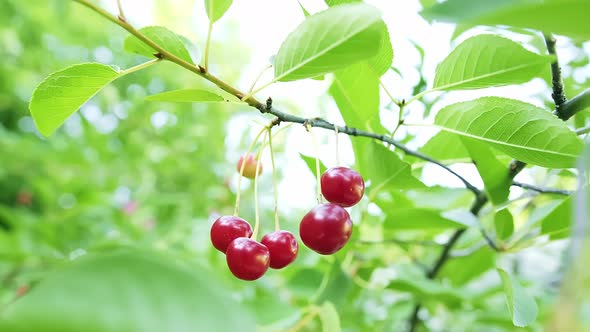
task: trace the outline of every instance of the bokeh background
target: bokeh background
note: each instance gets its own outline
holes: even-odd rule
[[[147,95],[180,88],[213,88],[210,84],[172,64],[163,63],[125,77],[106,87],[48,139],[39,135],[28,112],[28,101],[36,85],[48,74],[75,63],[96,62],[129,68],[146,60],[123,52],[125,31],[79,5],[63,0],[4,0],[0,2],[0,130],[0,307],[9,305],[23,288],[32,287],[46,272],[65,261],[106,246],[124,244],[174,252],[207,267],[256,318],[259,325],[287,326],[298,319],[309,298],[326,298],[338,307],[343,324],[351,331],[389,331],[402,325],[412,309],[411,294],[397,291],[372,289],[397,277],[422,273],[413,260],[417,256],[435,257],[435,251],[410,246],[351,244],[355,249],[337,257],[320,257],[303,248],[295,266],[271,273],[253,284],[235,280],[225,266],[225,258],[210,246],[208,229],[217,216],[232,213],[237,189],[236,161],[268,119],[249,108],[233,105],[156,103],[143,100]],[[225,16],[214,26],[210,72],[246,90],[287,36],[305,17],[296,0],[236,0]],[[382,9],[394,47],[394,67],[383,78],[384,85],[398,98],[409,98],[429,86],[437,64],[461,41],[485,30],[424,21],[418,13],[427,1],[401,0],[366,1]],[[300,125],[292,125],[275,138],[280,214],[283,228],[296,232],[301,217],[315,204],[315,178],[299,155],[315,156],[310,136]],[[202,50],[208,25],[202,1],[123,0],[128,20],[136,26],[162,25],[189,38]],[[307,117],[319,116],[342,125],[336,105],[327,93],[330,79],[274,84],[259,94],[261,98],[271,95],[280,109]],[[560,263],[567,241],[556,241],[506,259],[518,267],[523,278],[535,281],[529,289],[538,299],[544,316],[564,268]],[[434,307],[440,315],[429,323],[434,330],[473,331],[504,331],[513,330],[502,296],[494,300],[498,310],[481,319],[481,311]],[[589,45],[560,38],[557,47],[571,97],[590,84]],[[427,185],[456,188],[453,197],[437,195],[437,189],[413,196],[417,200],[428,199],[433,206],[467,205],[471,197],[457,180],[443,175],[437,167],[424,166],[418,174]],[[487,90],[428,96],[405,111],[406,123],[428,124],[438,109],[451,103],[491,93]],[[516,98],[551,108],[548,77],[522,85],[494,89],[492,94]],[[272,231],[272,187],[269,154],[263,154],[265,173],[259,181],[263,229]],[[575,189],[574,174],[532,169],[520,175],[518,180]],[[436,131],[429,127],[411,125],[400,129],[395,137],[419,149]],[[335,133],[314,130],[320,143],[320,158],[328,167],[336,164]],[[350,211],[356,223],[376,224],[383,220],[383,212],[365,201]],[[544,53],[543,38],[529,31],[493,30],[523,42],[527,48]],[[252,182],[243,180],[241,215],[250,221],[255,217]],[[397,120],[397,110],[383,93],[381,117],[386,127],[392,129]],[[340,135],[339,150],[343,164],[353,165],[354,159],[349,138]],[[476,170],[469,163],[452,166],[481,187]],[[496,279],[483,273],[469,288],[495,288]],[[301,0],[302,5],[312,13],[325,8],[323,1]],[[541,198],[533,202],[543,214],[554,202]],[[100,4],[115,14],[117,2],[104,0]],[[423,236],[442,244],[449,234]],[[588,110],[574,120],[579,127],[587,122]],[[443,275],[462,268],[460,262],[443,271]],[[535,218],[527,213],[517,219],[521,224]],[[342,271],[341,264],[359,272],[353,276]],[[516,187],[510,197],[520,197],[524,193]],[[268,82],[273,74],[269,70],[260,80]],[[307,329],[315,332],[319,325],[312,323]]]

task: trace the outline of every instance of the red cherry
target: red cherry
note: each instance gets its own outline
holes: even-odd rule
[[[247,154],[249,155],[245,155],[241,156],[237,164],[237,170],[239,174],[243,163],[245,162],[244,167],[244,169],[242,175],[247,178],[252,179],[254,179],[256,175],[257,161],[256,157],[251,154]],[[262,164],[261,163],[258,170],[258,174],[259,176],[262,172]]]
[[[274,269],[280,269],[288,265],[295,260],[298,252],[298,244],[294,235],[288,231],[280,230],[265,235],[260,242],[267,247],[270,253],[270,267]]]
[[[350,216],[346,210],[340,206],[332,203],[327,203],[315,207],[304,216],[300,224],[300,235],[301,239],[306,246],[320,254],[326,255],[335,253],[343,247],[348,241],[351,235],[353,225]]]
[[[240,237],[231,242],[227,248],[226,259],[228,266],[233,275],[240,279],[249,281],[258,279],[263,276],[269,267],[270,257],[269,249],[264,245],[248,238]]]
[[[230,243],[237,238],[242,237],[250,237],[252,234],[252,229],[249,223],[242,219],[236,216],[222,216],[213,223],[210,233],[211,241],[215,248],[224,253],[226,252]]]
[[[365,186],[362,176],[357,172],[351,169],[344,167],[336,167],[326,170],[321,177],[321,188],[323,196],[330,202],[345,207],[349,207],[354,205],[360,201],[364,193]]]

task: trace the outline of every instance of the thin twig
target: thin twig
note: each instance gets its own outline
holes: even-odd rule
[[[118,18],[123,21],[126,21],[126,18],[123,9],[121,0],[117,0],[117,3],[119,14]]]
[[[583,127],[578,129],[575,131],[577,135],[583,135],[589,133],[590,133],[590,125]]]
[[[568,196],[573,194],[573,191],[563,189],[551,188],[546,188],[530,184],[522,183],[517,181],[513,181],[512,186],[515,186],[545,194],[554,194]]]

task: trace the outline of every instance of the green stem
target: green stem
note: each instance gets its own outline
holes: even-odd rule
[[[208,70],[209,66],[209,59],[210,45],[212,30],[213,26],[213,22],[211,20],[208,27],[208,29],[206,43],[205,47],[204,60],[204,68]]]
[[[266,131],[266,127],[264,128],[258,132],[253,141],[248,148],[248,149],[246,153],[243,157],[242,163],[240,167],[238,180],[237,187],[236,199],[234,211],[234,216],[238,216],[239,212],[240,203],[241,183],[246,162],[245,162],[247,157],[248,157],[262,134]],[[257,171],[258,173],[258,168]]]
[[[255,176],[254,181],[254,193],[255,215],[255,224],[252,236],[250,237],[256,241],[260,225],[259,207],[258,194],[258,181],[261,162],[262,152],[264,148],[264,143],[260,148],[257,155],[257,160]],[[267,137],[264,137],[263,142],[265,141]],[[268,136],[268,131],[267,134]]]
[[[313,132],[311,125],[307,124],[306,127],[311,136],[312,142],[314,149],[315,157],[316,179],[317,183],[317,187],[316,196],[318,204],[322,204],[321,185],[320,163],[319,160],[319,146],[316,138],[314,133]]]
[[[272,127],[268,127],[268,142],[271,159],[272,175],[273,188],[274,200],[274,209],[275,227],[275,231],[279,231],[280,227],[278,209],[278,189],[276,175],[276,171],[274,159],[274,152],[272,142]]]
[[[121,0],[117,0],[117,4],[119,13],[119,18],[122,20],[126,20],[126,17],[125,17],[122,5]]]
[[[156,63],[160,62],[162,60],[160,59],[154,59],[124,70],[119,71],[119,76],[124,76],[149,67]]]

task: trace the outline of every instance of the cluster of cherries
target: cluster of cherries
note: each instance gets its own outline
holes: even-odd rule
[[[253,233],[251,225],[243,219],[236,216],[222,216],[213,223],[210,234],[212,243],[214,247],[225,254],[228,266],[233,275],[242,280],[255,280],[263,276],[269,268],[281,269],[293,262],[298,254],[298,244],[294,235],[288,231],[280,230],[267,234],[258,242],[252,238]],[[364,182],[360,174],[355,171],[345,167],[333,167],[323,173],[320,180],[322,194],[329,203],[321,204],[309,211],[302,219],[299,231],[302,242],[308,247],[318,253],[324,255],[334,254],[346,245],[352,233],[353,224],[349,214],[344,208],[353,206],[361,200],[365,190]],[[261,173],[262,169],[253,155],[247,155],[240,158],[237,167],[244,177],[252,179]]]

